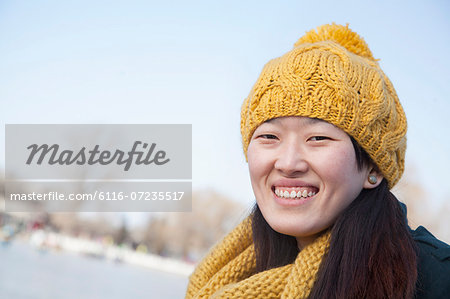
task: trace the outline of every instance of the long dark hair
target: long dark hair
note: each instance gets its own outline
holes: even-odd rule
[[[331,238],[329,250],[322,262],[313,288],[308,298],[413,298],[417,276],[417,255],[414,242],[412,238],[402,209],[394,195],[389,190],[387,182],[384,178],[380,185],[372,189],[363,189],[356,199],[341,213],[331,229]],[[295,237],[278,233],[271,228],[264,218],[256,203],[252,213],[252,225],[256,256],[256,271],[258,272],[292,263],[295,259],[299,251]],[[372,163],[366,152],[351,138],[355,150],[357,165],[359,169]]]

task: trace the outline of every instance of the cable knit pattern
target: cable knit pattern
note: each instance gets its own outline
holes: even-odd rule
[[[218,244],[198,266],[190,278],[186,296],[187,299],[196,298],[307,298],[314,284],[321,261],[329,246],[330,232],[327,232],[318,238],[311,244],[305,247],[298,255],[294,263],[255,274],[255,253],[252,241],[251,220],[247,218]]]
[[[261,74],[242,106],[241,115],[241,130],[244,152],[246,156],[248,144],[255,129],[266,120],[284,116],[303,116],[322,119],[339,127],[355,139],[369,155],[392,187],[398,182],[404,170],[404,161],[406,146],[406,132],[407,128],[406,117],[392,84],[380,68],[364,40],[346,26],[333,24],[323,26],[309,32],[297,41],[293,50],[278,58],[273,59],[265,65]]]

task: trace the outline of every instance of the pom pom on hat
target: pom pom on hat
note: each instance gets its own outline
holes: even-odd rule
[[[333,24],[320,25],[317,29],[313,29],[308,32],[295,43],[294,47],[307,43],[314,43],[324,41],[333,41],[347,49],[349,51],[353,53],[371,60],[376,61],[373,56],[372,53],[364,39],[350,29],[349,30],[348,23],[346,26]]]

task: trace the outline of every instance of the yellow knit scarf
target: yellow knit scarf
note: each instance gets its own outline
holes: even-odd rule
[[[191,275],[185,299],[198,298],[307,298],[314,284],[321,261],[329,246],[330,235],[329,231],[318,238],[311,244],[301,250],[294,262],[290,264],[255,274],[255,253],[252,238],[251,221],[248,217],[229,234],[204,258]]]

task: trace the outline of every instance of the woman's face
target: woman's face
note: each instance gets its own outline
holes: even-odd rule
[[[258,205],[264,217],[270,226],[277,232],[296,237],[300,248],[315,240],[319,233],[332,225],[338,216],[358,195],[364,187],[371,187],[367,180],[370,171],[368,166],[360,171],[357,166],[354,148],[349,136],[342,130],[324,121],[305,117],[281,117],[263,123],[255,131],[248,146],[248,162],[251,181]]]

